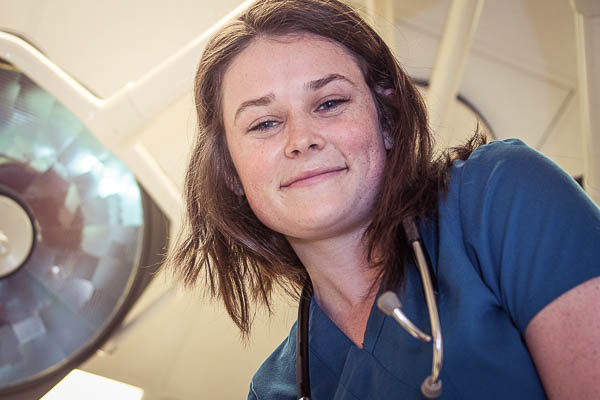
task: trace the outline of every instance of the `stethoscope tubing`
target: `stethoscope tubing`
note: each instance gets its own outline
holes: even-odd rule
[[[310,281],[304,285],[301,295],[298,311],[297,337],[296,356],[296,370],[297,386],[298,400],[310,400],[309,358],[308,331],[310,304],[312,293],[312,286]]]
[[[424,395],[429,398],[437,398],[441,393],[441,381],[439,378],[441,372],[443,359],[443,345],[440,322],[433,287],[423,252],[419,242],[415,241],[412,245],[417,261],[417,266],[420,272],[425,294],[430,321],[432,336],[433,353],[432,362],[432,374],[424,380],[421,389]]]
[[[441,372],[443,353],[443,347],[439,317],[435,299],[435,296],[428,270],[425,266],[425,258],[419,242],[413,242],[412,244],[417,260],[417,265],[423,282],[428,310],[430,317],[430,322],[433,340],[433,352],[432,373],[431,377],[433,381],[437,381]]]

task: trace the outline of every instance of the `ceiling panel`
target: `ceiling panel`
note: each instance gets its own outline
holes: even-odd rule
[[[56,63],[102,97],[107,97],[129,82],[136,80],[189,41],[196,37],[239,4],[240,0],[221,0],[217,2],[205,0],[178,0],[166,2],[159,0],[113,0],[99,1],[85,0],[81,1],[65,0],[19,2],[4,0],[0,2],[0,26],[19,32],[34,43]]]

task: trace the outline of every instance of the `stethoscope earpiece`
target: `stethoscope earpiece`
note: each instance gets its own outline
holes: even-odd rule
[[[410,321],[407,316],[403,313],[401,304],[396,294],[391,291],[387,291],[380,296],[377,301],[377,305],[379,309],[388,315],[393,317],[403,328],[415,338],[425,342],[431,341],[431,336],[423,332]]]

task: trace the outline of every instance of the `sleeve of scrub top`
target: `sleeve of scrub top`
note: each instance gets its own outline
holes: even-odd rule
[[[523,335],[529,322],[542,308],[568,290],[600,274],[600,210],[571,177],[550,160],[517,139],[487,144],[475,151],[462,166],[460,201],[460,209],[466,249],[470,257],[475,260],[483,279]]]
[[[292,327],[289,335],[273,352],[261,366],[252,378],[249,393],[247,399],[252,400],[287,399],[296,399],[297,395],[296,378],[296,366],[295,362],[296,358],[295,349],[297,324],[295,323]]]

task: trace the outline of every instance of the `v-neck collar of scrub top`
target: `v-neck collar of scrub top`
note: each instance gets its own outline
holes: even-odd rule
[[[327,365],[331,360],[341,364],[344,360],[340,359],[339,355],[347,352],[351,346],[352,347],[372,354],[383,326],[386,315],[378,309],[375,299],[370,311],[364,336],[363,348],[362,349],[355,345],[344,333],[325,313],[318,304],[313,295],[310,306],[309,327],[310,347],[327,361]],[[426,222],[418,221],[418,229],[422,236],[423,246],[426,248],[431,260],[435,260],[435,231],[434,222],[430,221]],[[319,340],[319,332],[327,332],[331,335],[325,340]],[[406,264],[407,274],[409,268],[416,268],[411,258]],[[430,262],[430,273],[436,273],[435,263]],[[343,365],[330,365],[335,370],[340,370]],[[377,298],[381,293],[381,289],[378,290]],[[431,279],[436,279],[433,275]]]
[[[370,357],[358,357],[364,360],[371,360],[378,364],[378,356],[374,354],[387,318],[387,324],[397,324],[394,320],[386,316],[377,306],[375,301],[371,308],[364,336],[363,348],[356,346],[346,335],[324,312],[313,297],[310,304],[309,321],[309,345],[311,350],[309,355],[310,363],[317,362],[313,359],[318,357],[318,363],[326,367],[328,377],[311,377],[311,386],[315,392],[319,391],[319,382],[323,379],[328,382],[344,382],[347,373],[346,368],[349,357],[354,360],[357,353],[366,352]],[[424,299],[416,267],[411,257],[406,264],[406,284],[399,294],[406,309],[412,310],[416,304],[420,308],[426,308],[425,304],[420,304]],[[418,225],[427,249],[434,247],[435,239],[435,224],[431,222],[419,222]],[[404,379],[403,373],[397,371],[393,374],[397,383],[407,387],[408,391],[418,393],[420,389],[420,381],[412,382]],[[426,331],[429,331],[429,327],[422,324],[428,322],[425,315],[413,322]],[[420,342],[410,337],[414,345],[418,346]],[[430,254],[433,260],[436,254]],[[381,287],[378,292],[378,297],[381,292]]]
[[[386,315],[379,311],[374,303],[371,308],[364,336],[363,348],[362,349],[355,345],[346,335],[325,313],[320,307],[314,296],[311,301],[309,318],[310,322],[309,327],[309,336],[312,340],[310,346],[315,351],[325,360],[330,361],[338,361],[339,355],[348,351],[350,347],[354,347],[358,350],[366,351],[372,353],[375,346]],[[319,332],[325,331],[329,333],[327,340],[319,340]],[[338,370],[343,366],[339,365],[331,365],[332,370]]]

